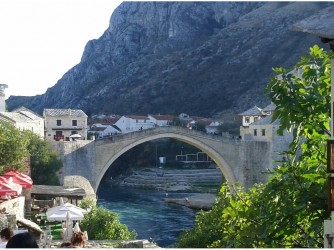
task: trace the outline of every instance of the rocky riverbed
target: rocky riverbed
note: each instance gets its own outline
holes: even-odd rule
[[[216,196],[216,194],[223,180],[222,173],[218,168],[212,167],[213,168],[193,169],[174,169],[152,168],[146,168],[133,171],[131,175],[121,179],[120,178],[112,181],[112,185],[117,185],[129,187],[161,190],[166,192],[166,196],[165,201],[171,203],[182,205],[197,210],[202,209],[207,210],[211,208]],[[189,197],[183,198],[168,198],[168,192],[185,192],[198,193],[195,195],[189,195]]]
[[[181,198],[165,198],[165,202],[167,202],[181,205],[186,206],[193,209],[199,210],[204,209],[202,210],[207,210],[211,209],[212,206],[216,197],[216,195],[208,193],[200,193],[195,195],[180,199]]]

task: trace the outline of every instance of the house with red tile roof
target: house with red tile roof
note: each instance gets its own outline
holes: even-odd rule
[[[123,133],[128,133],[141,130],[153,128],[155,126],[152,122],[147,116],[133,115],[125,115],[121,117],[115,124],[122,132]]]
[[[95,137],[95,138],[99,139],[107,137],[111,137],[111,136],[122,132],[121,131],[116,125],[110,124],[106,124],[96,123],[92,125],[91,125],[88,131],[89,136],[90,135],[94,135]]]
[[[153,123],[157,126],[169,126],[172,122],[174,118],[174,116],[168,115],[162,115],[158,114],[160,115],[148,115],[148,117],[152,123]]]
[[[201,117],[191,116],[192,120],[187,125],[188,128],[190,129],[194,129],[197,125],[204,126],[206,134],[207,133],[208,133],[212,134],[217,133],[219,125],[221,125],[221,122],[218,121],[211,118],[207,118]]]

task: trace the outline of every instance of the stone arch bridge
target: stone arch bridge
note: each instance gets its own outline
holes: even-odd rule
[[[119,135],[101,140],[87,141],[75,141],[51,142],[52,149],[56,151],[62,160],[63,164],[63,168],[60,174],[62,182],[65,176],[79,175],[87,179],[90,183],[95,192],[96,192],[104,175],[112,163],[125,152],[142,143],[161,138],[173,138],[192,145],[204,152],[217,164],[226,180],[231,185],[237,182],[242,183],[247,189],[257,182],[265,182],[269,176],[263,172],[272,166],[272,160],[271,143],[267,141],[249,141],[236,139],[226,138],[216,135],[212,135],[201,132],[180,127],[161,127],[157,128]]]

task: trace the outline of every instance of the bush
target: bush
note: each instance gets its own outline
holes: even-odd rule
[[[87,214],[86,213],[85,218],[80,224],[82,231],[87,231],[90,239],[95,240],[129,240],[136,239],[137,234],[134,230],[130,232],[125,224],[120,223],[117,213],[108,210],[102,207],[98,206],[93,206],[92,210]]]

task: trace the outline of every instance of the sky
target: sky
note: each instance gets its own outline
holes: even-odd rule
[[[67,71],[80,62],[86,43],[90,40],[99,38],[108,27],[110,18],[114,10],[122,1],[118,0],[0,0],[0,84],[7,84],[9,88],[5,89],[6,99],[11,95],[22,96],[33,96],[45,93],[48,87],[54,86],[57,82]]]

